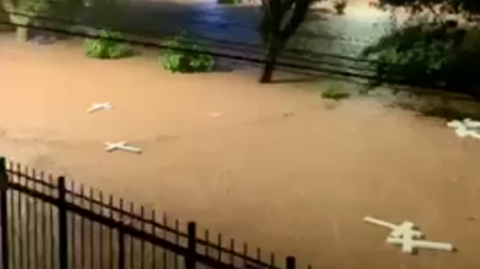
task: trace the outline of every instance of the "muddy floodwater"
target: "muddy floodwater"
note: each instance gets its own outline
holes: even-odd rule
[[[74,180],[169,214],[184,221],[196,220],[201,226],[281,255],[296,255],[301,266],[311,262],[315,268],[355,269],[359,268],[384,269],[480,268],[478,253],[480,238],[480,193],[479,172],[480,145],[476,140],[458,139],[442,120],[419,118],[408,112],[385,107],[373,100],[346,100],[334,109],[328,108],[316,92],[302,90],[293,84],[277,84],[262,86],[256,83],[258,70],[191,75],[171,74],[162,70],[156,60],[142,57],[115,61],[86,60],[79,47],[59,44],[50,46],[19,45],[7,37],[0,40],[0,154],[29,166]],[[361,223],[366,214],[398,223],[407,219],[421,226],[430,240],[450,242],[459,249],[459,253],[442,253],[422,252],[416,257],[401,254],[399,250],[385,243],[386,230]],[[102,144],[124,140],[144,150],[140,155],[122,152],[106,153]],[[90,114],[85,111],[93,102],[112,102],[113,110]]]

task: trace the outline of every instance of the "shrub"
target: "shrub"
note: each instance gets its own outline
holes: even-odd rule
[[[350,97],[351,95],[349,92],[345,90],[342,86],[335,83],[330,85],[327,88],[321,92],[321,94],[322,98],[335,100],[337,101],[345,99]]]
[[[120,41],[112,40],[112,38],[118,39],[122,39],[124,37],[121,33],[104,30],[100,30],[98,38],[89,38],[85,39],[83,44],[84,48],[85,55],[90,58],[101,59],[116,59],[128,57],[133,55],[133,49],[126,43]]]
[[[417,25],[407,27],[382,38],[375,44],[369,47],[362,54],[373,60],[372,65],[376,77],[370,82],[375,86],[387,82],[396,82],[407,83],[414,86],[424,86],[428,87],[437,86],[445,87],[451,91],[461,92],[471,94],[473,89],[480,86],[474,70],[480,69],[480,48],[475,51],[462,49],[461,45],[465,36],[466,30],[456,29],[449,29],[442,26]]]
[[[173,72],[188,73],[209,72],[213,70],[215,65],[215,62],[213,57],[203,52],[201,46],[200,46],[194,42],[188,40],[186,34],[181,34],[163,43],[166,48],[162,52],[160,59],[162,65],[165,69]]]
[[[343,15],[347,6],[347,0],[336,0],[333,2],[333,6],[335,10],[338,15]]]

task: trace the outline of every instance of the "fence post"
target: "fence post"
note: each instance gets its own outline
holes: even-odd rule
[[[196,233],[196,223],[194,222],[189,222],[188,225],[188,252],[186,256],[185,257],[185,268],[188,269],[195,269],[196,267],[196,242],[197,238]]]
[[[8,229],[8,224],[7,199],[8,181],[8,177],[6,169],[6,161],[4,157],[0,157],[0,217],[1,233],[2,247],[1,245],[2,251],[2,269],[9,269],[9,250]]]
[[[286,269],[294,269],[296,268],[296,264],[295,257],[289,256],[286,259]]]
[[[66,186],[64,177],[59,177],[58,180],[58,231],[59,245],[58,243],[59,251],[59,269],[68,269],[68,246],[67,242],[68,238],[67,229],[67,219],[66,196]]]

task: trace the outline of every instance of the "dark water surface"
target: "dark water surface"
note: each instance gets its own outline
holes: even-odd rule
[[[241,5],[235,6],[219,5],[214,2],[200,0],[179,2],[161,0],[157,1],[133,1],[126,5],[120,11],[116,11],[117,16],[100,16],[92,12],[86,14],[84,20],[94,24],[109,27],[144,36],[149,36],[160,38],[186,32],[211,49],[219,50],[223,52],[238,55],[246,55],[261,59],[263,54],[260,37],[256,29],[260,19],[259,7],[254,5]],[[319,54],[329,54],[351,57],[355,57],[367,46],[387,31],[391,24],[390,16],[365,7],[351,7],[343,16],[331,15],[323,15],[321,20],[316,20],[309,23],[302,29],[302,33],[291,42],[290,46],[302,51],[309,51]],[[334,56],[316,56],[318,61],[332,61],[336,64],[351,65],[351,60],[340,59]],[[287,53],[288,57],[297,59],[304,54],[296,51],[295,53]],[[306,60],[294,61],[304,63],[308,60],[313,60],[311,55]]]

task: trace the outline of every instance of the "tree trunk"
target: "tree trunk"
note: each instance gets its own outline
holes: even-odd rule
[[[262,37],[264,41],[268,46],[268,50],[266,56],[266,61],[260,81],[260,83],[267,83],[272,82],[273,73],[277,64],[277,58],[289,39],[293,36],[302,23],[305,21],[305,17],[309,7],[313,0],[287,0],[283,1],[279,0],[262,0],[263,16],[260,26]],[[286,17],[289,17],[288,23],[282,23]],[[292,9],[293,13],[290,17],[287,13]]]
[[[277,59],[281,50],[283,47],[284,42],[282,42],[278,40],[273,40],[270,45],[267,53],[264,66],[260,80],[260,83],[271,83],[272,81],[273,74],[277,63]]]

